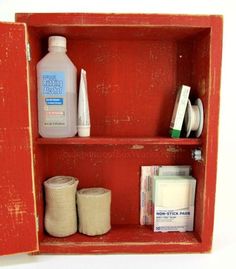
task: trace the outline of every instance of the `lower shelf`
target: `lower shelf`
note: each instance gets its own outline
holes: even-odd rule
[[[180,232],[162,233],[154,233],[151,227],[136,225],[117,225],[112,227],[111,231],[105,235],[93,237],[86,236],[78,233],[69,237],[63,238],[56,238],[48,236],[45,236],[44,240],[40,242],[40,253],[59,253],[84,254],[89,253],[93,254],[118,253],[145,253],[190,252],[203,252],[208,251],[200,241],[196,233],[192,232],[178,233]]]

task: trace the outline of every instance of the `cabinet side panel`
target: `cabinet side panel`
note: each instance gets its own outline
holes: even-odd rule
[[[204,240],[204,229],[207,229],[204,226],[205,218],[204,220],[204,215],[206,207],[205,203],[206,201],[206,185],[208,181],[208,178],[206,174],[206,167],[207,159],[205,155],[207,150],[206,149],[206,144],[207,134],[209,131],[208,127],[210,114],[209,113],[209,106],[211,101],[209,81],[210,81],[210,33],[211,32],[207,31],[197,39],[195,41],[193,45],[193,60],[192,85],[194,91],[192,97],[192,103],[198,98],[200,98],[203,104],[204,110],[204,126],[202,135],[201,135],[203,143],[202,145],[203,157],[203,161],[195,164],[196,177],[198,178],[197,186],[196,199],[196,208],[195,229],[198,233],[201,239]]]
[[[220,86],[221,57],[222,49],[222,17],[212,18],[212,26],[209,32],[199,38],[194,44],[194,49],[193,86],[196,90],[197,96],[196,94],[195,98],[199,97],[202,100],[204,109],[204,126],[202,136],[203,146],[202,144],[203,156],[203,161],[195,165],[195,169],[198,180],[196,200],[196,216],[195,229],[198,233],[202,241],[207,247],[209,249],[211,248],[212,240],[214,217],[215,192],[216,188],[217,155],[218,141],[218,126],[219,108]]]
[[[0,156],[1,160],[0,165],[0,229],[1,233],[0,240],[0,255],[35,251],[37,248],[36,225],[34,197],[34,189],[32,181],[32,165],[30,132],[30,122],[28,110],[27,70],[25,25],[21,24],[4,24],[0,23],[0,72],[1,76],[0,81]]]
[[[211,245],[212,241],[213,228],[214,222],[214,214],[215,196],[216,188],[217,166],[218,138],[219,111],[220,103],[220,90],[221,70],[222,48],[222,38],[223,26],[222,17],[212,19],[213,26],[211,30],[210,57],[210,65],[209,96],[208,120],[207,124],[206,147],[205,157],[206,161],[206,175],[207,181],[205,185],[204,201],[205,207],[204,214],[203,229],[203,233],[202,237],[205,244]]]

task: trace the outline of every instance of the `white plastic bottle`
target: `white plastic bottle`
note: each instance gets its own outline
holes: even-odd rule
[[[40,60],[37,66],[38,96],[38,114],[39,134],[43,137],[53,138],[72,137],[76,135],[77,131],[77,69],[66,54],[66,38],[61,36],[50,36],[48,42],[48,47],[49,53],[44,58]]]

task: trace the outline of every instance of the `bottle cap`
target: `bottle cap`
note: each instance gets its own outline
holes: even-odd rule
[[[61,47],[66,48],[66,38],[62,36],[50,36],[48,42],[49,47]]]
[[[90,135],[90,126],[86,125],[88,126],[78,126],[78,136],[81,137],[89,137]]]

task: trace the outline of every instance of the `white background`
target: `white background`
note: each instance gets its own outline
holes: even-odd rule
[[[39,1],[21,0],[0,0],[0,21],[14,21],[14,14],[17,12],[100,12],[135,13],[166,13],[189,14],[220,14],[224,15],[224,29],[221,96],[219,139],[219,149],[215,223],[213,247],[212,253],[208,254],[148,255],[88,255],[71,255],[67,256],[59,255],[42,255],[38,256],[18,255],[0,257],[0,267],[15,268],[59,268],[138,268],[193,268],[236,268],[234,260],[234,256],[236,256],[236,212],[235,208],[236,204],[236,174],[234,170],[236,166],[236,141],[235,137],[236,133],[236,115],[235,111],[236,107],[236,91],[235,82],[236,70],[235,66],[236,62],[236,2],[233,0],[197,0],[168,0],[162,1],[158,0],[132,1],[127,0],[91,1],[93,0],[75,1],[69,0],[63,1],[43,0]]]

